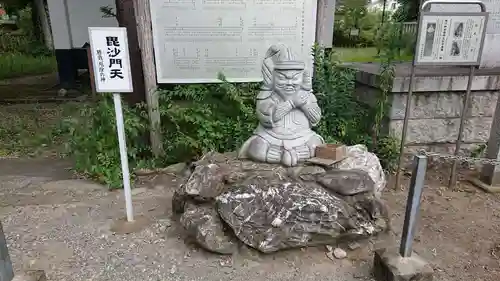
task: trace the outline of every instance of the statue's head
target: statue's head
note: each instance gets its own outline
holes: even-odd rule
[[[305,64],[302,60],[297,60],[291,49],[282,43],[277,45],[272,45],[268,50],[265,56],[262,67],[263,81],[261,89],[264,91],[274,91],[283,97],[286,97],[295,93],[300,89],[308,91],[311,90],[311,78],[309,72],[305,68]]]
[[[298,61],[293,61],[283,61],[279,62],[274,65],[273,78],[274,89],[277,93],[283,97],[286,97],[294,94],[301,89],[304,83],[304,75],[305,63]]]

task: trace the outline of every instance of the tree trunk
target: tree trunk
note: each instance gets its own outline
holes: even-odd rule
[[[50,24],[48,12],[46,4],[46,0],[35,0],[35,5],[37,8],[39,16],[39,20],[43,37],[42,37],[46,47],[51,50],[53,49],[53,39]]]
[[[159,105],[157,89],[156,70],[154,58],[154,53],[152,27],[150,8],[150,0],[134,0],[134,7],[136,19],[137,21],[138,41],[142,58],[142,62],[147,105],[151,130],[150,133],[150,139],[153,153],[155,156],[159,156],[163,154],[160,126],[160,114],[158,109]]]
[[[30,3],[31,11],[31,19],[33,27],[33,30],[32,30],[34,38],[38,41],[42,42],[43,39],[42,32],[40,25],[40,16],[39,18],[40,12],[35,2],[34,1]]]

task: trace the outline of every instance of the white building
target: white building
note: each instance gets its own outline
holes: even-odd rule
[[[383,11],[384,4],[384,0],[370,0],[370,2],[368,5],[368,9],[372,11]],[[395,0],[386,0],[385,3],[385,11],[388,12],[393,12],[397,10],[400,4]]]
[[[59,77],[61,87],[65,88],[73,86],[76,80],[78,69],[88,69],[87,53],[85,47],[89,42],[88,27],[115,27],[119,25],[115,17],[104,17],[100,9],[103,6],[109,6],[115,11],[115,0],[46,0],[49,16],[46,20],[50,27],[44,26],[44,33],[51,33],[52,44],[55,51],[57,61]],[[44,0],[39,0],[36,2],[42,2]]]

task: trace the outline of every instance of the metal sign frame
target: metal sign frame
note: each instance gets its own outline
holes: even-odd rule
[[[417,29],[417,36],[420,37],[423,15],[436,15],[440,14],[445,15],[471,15],[478,14],[478,12],[467,13],[439,12],[428,12],[424,10],[432,4],[450,4],[455,5],[472,4],[476,4],[480,6],[481,10],[480,14],[486,14],[483,35],[481,41],[480,51],[478,57],[478,62],[473,64],[464,64],[470,66],[467,84],[462,111],[460,117],[460,123],[458,135],[456,142],[454,156],[458,155],[461,145],[466,113],[469,107],[471,88],[476,69],[480,64],[486,31],[487,23],[489,14],[486,10],[486,6],[483,2],[475,0],[466,1],[448,0],[429,0],[421,5]],[[414,54],[410,71],[409,86],[406,102],[405,114],[401,136],[399,160],[396,173],[395,188],[399,188],[400,182],[401,166],[402,168],[404,157],[404,150],[406,142],[406,137],[411,107],[411,103],[413,92],[415,76],[415,69],[417,65],[439,66],[443,66],[443,64],[437,63],[417,63],[418,39],[417,39],[414,46],[416,51]],[[448,187],[453,187],[456,183],[456,173],[458,162],[454,161],[451,171]],[[457,66],[464,65],[459,63],[446,63],[447,66],[453,65]]]
[[[415,54],[416,54],[415,61],[415,65],[420,66],[468,66],[475,65],[479,66],[481,60],[486,34],[486,26],[488,22],[489,17],[489,13],[482,11],[484,12],[474,12],[470,13],[462,12],[421,12],[418,25],[420,27],[418,30],[416,43]],[[419,62],[417,58],[421,50],[420,47],[421,45],[419,41],[421,36],[420,32],[422,27],[425,16],[467,16],[484,17],[484,25],[482,31],[480,42],[480,46],[477,59],[475,62]]]

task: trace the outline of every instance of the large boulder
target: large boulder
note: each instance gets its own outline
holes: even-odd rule
[[[372,217],[375,213],[371,206],[357,203],[351,204],[341,198],[314,184],[305,184],[295,180],[285,181],[274,181],[259,177],[255,177],[252,181],[236,186],[231,190],[217,197],[217,209],[222,218],[233,230],[236,236],[244,243],[262,252],[267,253],[284,249],[333,243],[343,240],[355,240],[368,237],[379,233],[385,230],[384,224],[376,220],[385,218]]]
[[[209,153],[193,164],[192,173],[175,193],[172,201],[174,210],[181,215],[180,220],[186,231],[200,246],[210,251],[225,254],[232,253],[235,241],[239,241],[262,252],[267,253],[289,248],[336,243],[361,239],[376,235],[388,229],[388,216],[384,204],[378,199],[378,195],[385,185],[385,178],[375,155],[358,148],[350,149],[349,158],[338,164],[341,168],[335,167],[328,168],[311,165],[304,165],[288,168],[277,165],[238,159],[232,154]],[[363,159],[349,159],[356,156]]]

